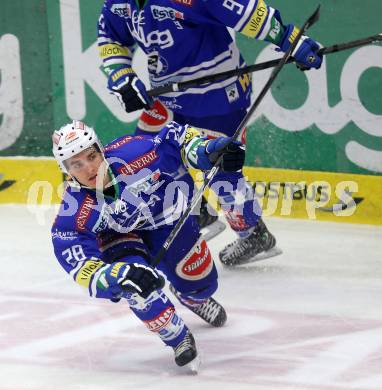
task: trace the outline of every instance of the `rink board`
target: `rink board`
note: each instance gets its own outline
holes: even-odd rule
[[[274,169],[246,167],[245,174],[250,182],[254,183],[255,193],[261,205],[265,216],[273,216],[323,220],[351,223],[360,223],[382,225],[382,202],[381,198],[382,188],[382,178],[378,176],[361,175],[325,172]]]
[[[265,216],[273,216],[334,221],[340,222],[382,225],[382,178],[378,176],[278,169],[245,167],[244,173],[254,187],[256,196],[262,208]],[[62,191],[62,175],[53,159],[45,158],[36,159],[12,158],[0,158],[0,203],[27,203],[30,205],[59,203]],[[210,195],[212,202],[214,197]]]
[[[60,203],[60,198],[58,191],[62,190],[62,174],[53,158],[19,158],[0,158],[0,203],[13,203],[22,204],[26,203],[39,204],[43,204]]]

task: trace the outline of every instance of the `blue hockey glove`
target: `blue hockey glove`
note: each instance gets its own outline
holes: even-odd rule
[[[315,41],[313,39],[303,35],[300,40],[292,55],[295,59],[298,67],[302,70],[308,70],[312,68],[320,69],[322,60],[322,55],[317,52],[321,46]],[[285,25],[285,30],[283,35],[279,44],[281,51],[286,52],[294,40],[299,31],[298,28],[291,24],[286,26]]]
[[[131,67],[125,66],[114,70],[109,74],[108,81],[108,89],[117,96],[126,112],[133,112],[142,108],[149,109],[153,106],[153,99],[148,95],[144,84],[137,76]]]
[[[105,277],[111,291],[117,298],[118,294],[123,295],[123,293],[137,293],[144,298],[146,298],[153,292],[164,287],[165,283],[164,278],[160,275],[152,268],[143,264],[135,263],[130,264],[123,262],[115,262],[105,272]]]
[[[228,137],[219,137],[215,139],[206,141],[200,144],[197,149],[198,167],[203,170],[210,170],[216,162],[220,155],[222,155],[221,170],[227,172],[236,172],[241,170],[244,164],[245,158],[245,146],[236,140],[227,146],[231,139]]]

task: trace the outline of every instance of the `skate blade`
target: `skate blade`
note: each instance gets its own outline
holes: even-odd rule
[[[257,255],[253,257],[242,263],[231,265],[226,265],[222,264],[227,268],[234,268],[243,267],[241,268],[247,267],[256,262],[267,259],[273,257],[274,257],[283,253],[281,249],[275,246],[275,247],[265,252],[260,253]]]
[[[177,368],[178,372],[187,375],[197,375],[198,373],[201,362],[201,360],[199,354],[192,360],[192,361],[182,366],[178,367]]]
[[[215,237],[226,229],[226,224],[221,221],[218,220],[216,221],[210,225],[201,229],[202,238],[207,241],[208,241]]]
[[[184,366],[183,365],[183,369],[187,370],[191,375],[197,375],[198,373],[201,362],[200,356],[198,354],[193,360]]]

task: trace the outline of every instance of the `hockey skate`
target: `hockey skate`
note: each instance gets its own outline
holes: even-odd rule
[[[193,336],[189,330],[188,330],[185,336],[181,342],[175,347],[173,347],[175,356],[175,361],[177,365],[182,367],[187,365],[191,370],[193,372],[197,372],[200,363],[197,352],[195,341]]]
[[[196,307],[189,307],[191,311],[192,311],[200,317],[205,321],[211,325],[215,327],[221,327],[226,323],[227,317],[225,310],[214,298],[210,297],[206,302]]]
[[[170,284],[170,289],[173,294],[178,298],[180,302],[201,318],[209,324],[215,327],[222,327],[225,323],[227,319],[227,315],[225,310],[221,304],[217,302],[214,298],[210,297],[205,302],[201,303],[194,301],[190,299],[185,299],[176,291],[174,287]]]
[[[213,238],[225,230],[226,226],[224,223],[218,220],[218,215],[211,215],[207,209],[208,203],[204,197],[202,197],[200,209],[200,214],[198,217],[198,221],[201,231],[203,238],[207,241]]]
[[[268,230],[262,220],[260,219],[254,231],[246,238],[240,238],[225,247],[219,254],[220,261],[226,266],[236,266],[254,262],[278,255],[282,253],[280,249],[276,247],[276,239]]]

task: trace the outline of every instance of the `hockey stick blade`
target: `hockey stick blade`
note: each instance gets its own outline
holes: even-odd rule
[[[212,239],[218,235],[226,229],[226,226],[224,222],[217,220],[211,224],[201,229],[200,232],[204,240],[208,241]]]
[[[380,42],[382,41],[382,33],[381,33],[369,37],[349,42],[340,44],[336,44],[331,46],[322,48],[319,50],[319,54],[327,55],[328,54],[335,53],[341,51],[350,49],[362,46],[369,44]]]
[[[263,88],[255,101],[243,119],[228,143],[225,148],[230,144],[235,141],[245,127],[250,118],[266,94],[270,89],[272,84],[283,67],[292,54],[300,39],[307,29],[317,22],[319,18],[320,5],[318,6],[314,13],[309,17],[302,27],[291,45],[272,72],[268,81]],[[199,202],[206,188],[219,170],[222,159],[222,153],[215,164],[207,174],[203,183],[194,196],[184,212],[177,222],[167,238],[164,242],[161,248],[150,263],[151,267],[156,267],[160,262],[183,226],[186,220]]]
[[[245,74],[259,71],[275,67],[278,63],[280,59],[273,60],[251,65],[241,68],[218,73],[182,82],[169,84],[152,89],[148,93],[150,96],[155,97],[171,92],[177,92],[186,90],[193,87],[199,87],[205,84],[222,81],[232,77],[237,77]],[[326,55],[375,43],[382,41],[382,34],[377,34],[375,35],[361,39],[344,43],[337,44],[319,49],[319,54]],[[290,57],[287,63],[295,63],[295,59]]]

